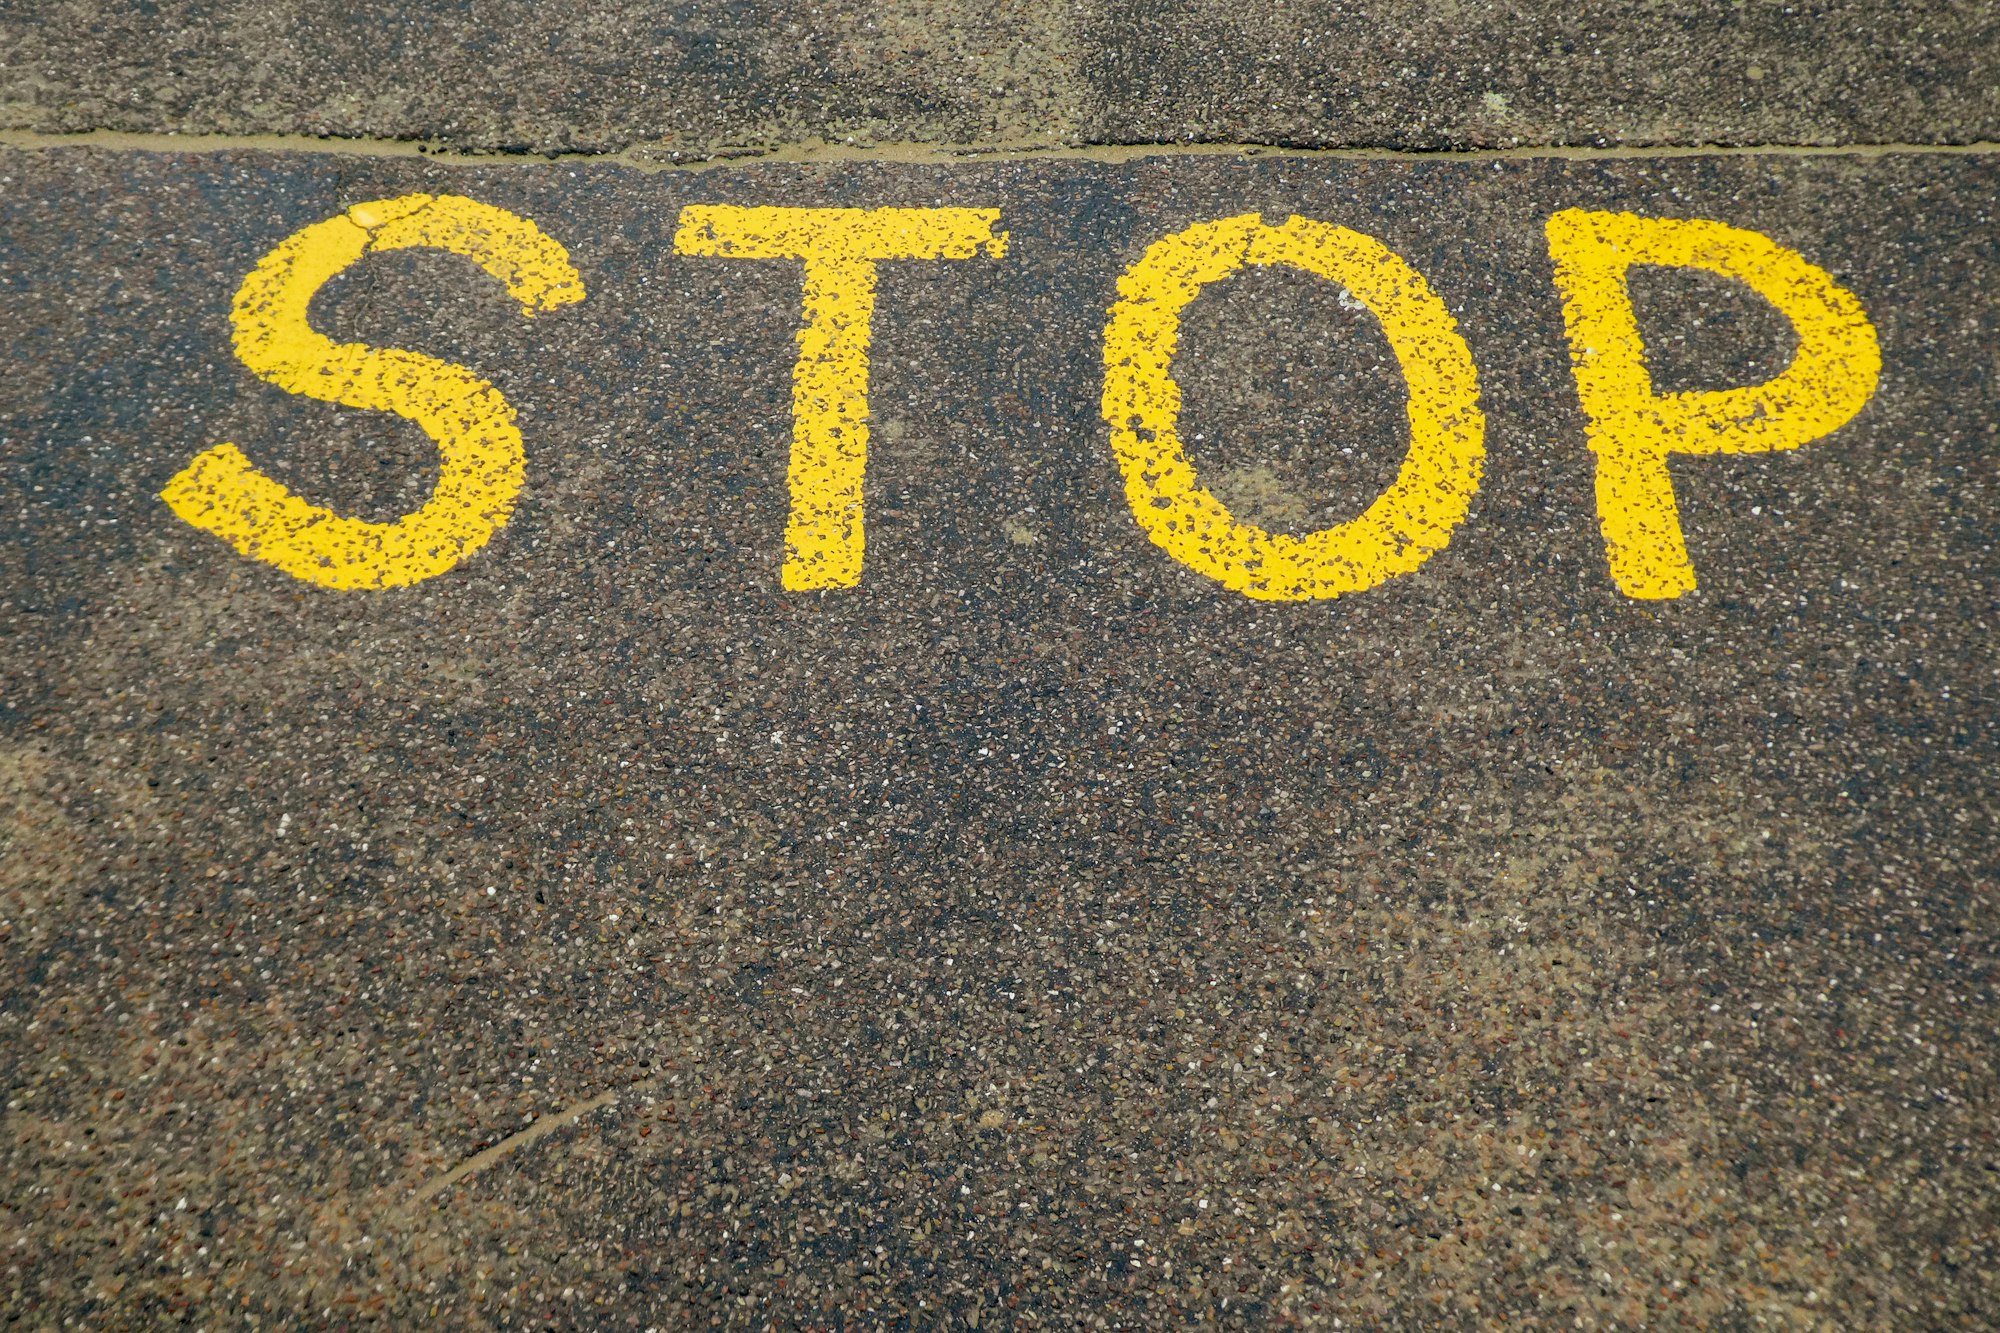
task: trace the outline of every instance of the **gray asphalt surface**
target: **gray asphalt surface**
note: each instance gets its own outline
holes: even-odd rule
[[[1994,1011],[1996,824],[1997,157],[1985,151],[1606,158],[1040,157],[963,165],[766,163],[669,172],[575,161],[466,166],[331,153],[27,146],[0,155],[0,900],[0,1304],[17,1327],[876,1328],[1989,1328],[2000,1308]],[[1100,417],[1103,332],[1119,274],[1163,234],[1250,211],[1324,219],[1374,235],[1426,275],[1478,361],[1488,461],[1469,519],[1420,571],[1334,603],[1254,603],[1173,562],[1133,522]],[[1701,588],[1673,602],[1630,601],[1610,582],[1543,221],[1569,206],[1723,220],[1795,248],[1858,296],[1881,336],[1882,384],[1858,419],[1800,451],[1677,461],[1674,482]],[[469,261],[423,250],[372,255],[313,303],[319,330],[471,366],[519,411],[529,478],[510,524],[455,571],[407,589],[340,594],[301,583],[184,524],[156,496],[192,456],[227,439],[292,488],[353,514],[393,517],[429,493],[438,454],[411,424],[283,393],[231,356],[230,303],[245,274],[285,236],[358,202],[418,191],[466,195],[533,219],[568,248],[588,296],[533,321]],[[543,62],[483,8],[478,29],[545,81],[500,104],[452,73],[472,52],[384,41],[362,62],[302,12],[259,9],[268,51],[336,71],[273,102],[210,31],[233,11],[162,9],[138,27],[90,9],[8,16],[16,125],[457,136],[451,147],[651,144],[662,156],[757,140],[728,98],[686,112]],[[1327,282],[1269,268],[1233,276],[1190,306],[1177,365],[1195,463],[1239,515],[1297,532],[1351,517],[1392,478],[1407,446],[1403,385],[1380,326]],[[800,266],[675,254],[684,205],[996,206],[1011,240],[1003,259],[882,264],[873,337],[867,567],[859,589],[794,594],[780,586]],[[1108,102],[1109,67],[1173,45],[1240,51],[1276,50],[1281,24],[1158,11],[1117,21],[1127,49],[1020,74],[1022,105],[781,73],[887,37],[893,8],[818,28],[795,65],[687,61],[678,76],[804,98],[777,130],[974,140],[1060,122],[1062,138],[1272,137],[1334,67],[1212,63],[1205,92]],[[1822,13],[1813,46],[1762,9],[1733,20],[1768,42],[1771,96],[1730,110],[1681,90],[1725,74],[1710,60],[1613,111],[1524,124],[1534,138],[1993,138],[1986,10],[1950,21]],[[1696,391],[1768,379],[1793,353],[1787,322],[1743,287],[1683,271],[1640,269],[1631,280],[1659,387]],[[1458,102],[1397,84],[1412,110],[1322,124],[1326,138],[1484,141]],[[599,49],[732,23],[775,44],[783,22],[750,10],[600,18]],[[1455,88],[1498,43],[1471,9],[1424,69]],[[1509,87],[1637,86],[1577,46]],[[1863,34],[1930,53],[1822,94]],[[962,30],[926,10],[902,36],[1034,44],[1032,22]],[[372,86],[407,100],[336,123],[298,118]]]

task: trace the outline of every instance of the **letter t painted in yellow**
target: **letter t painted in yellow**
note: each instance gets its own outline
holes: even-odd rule
[[[850,587],[860,583],[865,545],[863,483],[866,468],[870,331],[878,260],[997,258],[1004,254],[1008,234],[993,231],[1000,215],[997,209],[941,208],[874,209],[707,206],[684,207],[674,242],[679,254],[709,257],[804,260],[803,317],[793,381],[793,441],[788,476],[791,505],[781,583],[788,591]]]

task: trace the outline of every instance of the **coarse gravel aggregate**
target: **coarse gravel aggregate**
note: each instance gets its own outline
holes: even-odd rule
[[[1995,884],[1996,164],[1991,154],[1350,160],[1298,157],[736,166],[656,173],[576,162],[465,166],[328,153],[0,152],[0,589],[0,1307],[22,1327],[1603,1328],[1984,1329],[1996,1313]],[[1451,544],[1415,574],[1331,603],[1253,603],[1172,562],[1133,523],[1099,420],[1102,333],[1118,274],[1156,238],[1194,221],[1252,211],[1318,217],[1379,236],[1440,293],[1477,360],[1488,423],[1486,482]],[[1677,461],[1673,477],[1701,587],[1673,603],[1628,601],[1609,582],[1543,219],[1568,206],[1723,219],[1792,245],[1857,295],[1880,333],[1885,371],[1873,402],[1834,436],[1793,452]],[[181,523],[155,496],[188,457],[223,439],[322,503],[385,518],[429,491],[436,454],[406,422],[287,396],[231,357],[229,303],[245,272],[281,238],[360,199],[458,192],[533,218],[570,250],[587,299],[531,322],[468,261],[416,250],[374,256],[328,285],[312,317],[332,337],[420,349],[488,377],[518,410],[530,471],[513,521],[460,569],[405,590],[337,594],[300,583]],[[1190,307],[1178,362],[1194,461],[1237,513],[1294,532],[1352,516],[1393,476],[1406,444],[1401,380],[1378,325],[1326,282],[1274,268],[1231,277]],[[1011,240],[1001,260],[883,264],[873,335],[867,567],[859,589],[789,594],[779,584],[799,267],[675,255],[678,209],[706,203],[999,207]],[[1697,390],[1766,379],[1791,356],[1785,320],[1725,280],[1650,269],[1632,279],[1659,387]]]

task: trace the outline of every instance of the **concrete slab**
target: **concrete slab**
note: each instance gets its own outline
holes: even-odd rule
[[[1373,160],[1302,156],[642,171],[572,163],[456,169],[406,158],[66,151],[0,154],[0,461],[0,839],[6,1309],[29,1323],[619,1327],[1454,1326],[1976,1327],[1994,1301],[1995,456],[1995,157],[1927,154]],[[1375,236],[1424,277],[1477,363],[1486,470],[1465,520],[1420,569],[1330,602],[1252,601],[1149,542],[1128,504],[1102,411],[1105,330],[1121,274],[1169,232],[1244,213],[1314,218]],[[1856,297],[1880,339],[1881,384],[1850,423],[1796,451],[1676,460],[1671,475],[1700,587],[1673,601],[1632,600],[1611,581],[1545,222],[1564,208],[1721,220],[1790,247]],[[232,355],[232,299],[261,256],[307,225],[411,192],[465,196],[533,221],[565,248],[585,296],[533,318],[466,258],[422,248],[374,253],[326,284],[309,317],[336,340],[416,350],[487,378],[518,413],[527,477],[509,522],[457,568],[399,590],[331,592],[239,554],[156,498],[192,457],[222,440],[314,502],[379,522],[425,499],[439,454],[410,422],[287,394]],[[1218,282],[1187,308],[1176,361],[1188,458],[1240,518],[1296,533],[1351,519],[1394,477],[1410,440],[1401,375],[1381,322],[1342,286],[1269,265]],[[1005,255],[881,263],[872,333],[865,564],[856,588],[790,592],[782,585],[801,265],[680,253],[675,234],[688,205],[998,209]],[[1738,283],[1655,267],[1631,279],[1657,388],[1691,393],[1766,380],[1794,355],[1789,323]]]
[[[553,6],[512,0],[306,5],[277,0],[116,4],[87,0],[60,6],[15,6],[0,14],[0,129],[311,135],[429,141],[472,152],[616,151],[636,146],[687,157],[826,141],[1031,145],[1196,141],[1408,148],[1554,144],[1962,142],[2000,138],[2000,26],[1991,5],[1908,6],[1861,0],[1812,5],[1387,3],[1216,3],[1212,1],[967,4],[916,0],[810,8],[771,1]]]

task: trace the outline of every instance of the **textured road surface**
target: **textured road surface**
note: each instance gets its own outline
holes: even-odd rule
[[[1994,165],[1984,157],[1467,163],[1209,162],[637,172],[58,151],[10,159],[6,685],[9,1278],[14,1309],[116,1322],[211,1318],[723,1323],[1221,1322],[1978,1326],[1994,1299],[1993,1031]],[[1097,421],[1098,345],[1116,274],[1164,231],[1251,208],[1351,221],[1390,241],[1453,306],[1484,376],[1490,476],[1465,527],[1421,572],[1337,603],[1269,606],[1225,592],[1152,548],[1129,515]],[[1835,438],[1790,454],[1690,461],[1677,472],[1702,589],[1674,604],[1626,601],[1607,579],[1541,218],[1577,204],[1724,217],[1800,247],[1850,285],[1877,321],[1887,369],[1875,402]],[[257,382],[228,356],[225,311],[237,280],[274,241],[352,201],[449,189],[540,219],[568,242],[589,297],[531,324],[464,260],[408,252],[371,259],[320,297],[322,328],[477,365],[521,411],[531,478],[515,522],[460,570],[409,590],[341,595],[302,585],[181,524],[153,495],[202,446],[230,438],[292,484],[356,512],[399,513],[428,489],[429,445],[395,419],[309,403]],[[1004,261],[884,266],[876,348],[869,568],[857,591],[787,595],[778,584],[797,266],[675,256],[670,231],[683,203],[879,204],[944,200],[1000,207],[1013,241]],[[1321,281],[1270,269],[1240,276],[1193,307],[1182,357],[1196,459],[1244,512],[1299,529],[1357,510],[1400,460],[1402,392],[1380,332]],[[1669,274],[1639,288],[1665,386],[1752,383],[1790,354],[1784,321],[1730,284]],[[414,1202],[462,1158],[610,1090],[617,1099]]]
[[[2000,137],[2000,10],[1978,0],[1699,4],[1391,0],[1362,6],[1318,0],[1082,0],[1078,2],[905,0],[806,7],[777,0],[596,0],[558,5],[512,0],[303,4],[293,0],[137,3],[76,0],[0,9],[0,128],[302,134],[430,139],[487,151],[607,150],[642,144],[669,156],[827,140],[1061,144],[1199,141],[1419,148],[1504,144],[1957,142]]]
[[[2000,1156],[1994,1008],[2000,483],[2000,154],[1915,152],[1663,157],[1041,157],[953,166],[765,163],[665,172],[575,161],[466,166],[325,152],[176,152],[28,145],[0,153],[0,1139],[0,1308],[20,1328],[329,1327],[1983,1329],[2000,1319]],[[454,148],[650,145],[661,156],[846,133],[952,140],[1251,138],[1410,143],[1995,138],[1990,10],[1886,18],[1865,6],[1517,33],[1494,14],[1372,19],[1402,45],[1307,62],[1279,22],[1150,6],[1036,66],[1039,19],[885,7],[792,35],[762,6],[542,22],[547,59],[485,6],[416,41],[407,9],[338,19],[300,7],[74,7],[0,17],[15,127],[441,136]],[[1208,218],[1317,217],[1375,235],[1425,275],[1478,361],[1488,461],[1469,519],[1420,571],[1333,603],[1252,603],[1172,561],[1134,523],[1100,417],[1103,332],[1120,273],[1162,235]],[[1698,590],[1670,603],[1630,601],[1610,581],[1544,220],[1568,207],[1726,220],[1796,249],[1856,294],[1881,336],[1881,386],[1857,419],[1803,450],[1674,464]],[[311,316],[328,335],[468,365],[517,409],[529,464],[513,521],[457,570],[402,590],[336,594],[240,556],[156,498],[192,456],[227,439],[293,488],[354,515],[393,517],[430,492],[438,453],[408,422],[287,395],[231,355],[231,298],[283,238],[358,202],[417,191],[466,195],[533,219],[567,248],[588,295],[533,321],[469,261],[425,250],[375,254],[326,286]],[[1255,268],[1191,305],[1177,365],[1193,462],[1240,516],[1299,532],[1351,517],[1392,478],[1407,446],[1403,383],[1379,323],[1329,282]],[[867,566],[858,589],[794,594],[780,586],[800,266],[675,254],[680,209],[707,203],[999,208],[1004,258],[883,264],[874,329]],[[1765,380],[1793,354],[1788,323],[1744,287],[1684,271],[1640,269],[1631,283],[1659,387],[1694,391]],[[740,40],[647,67],[635,53],[726,28]],[[879,76],[891,51],[925,52],[915,75]]]

